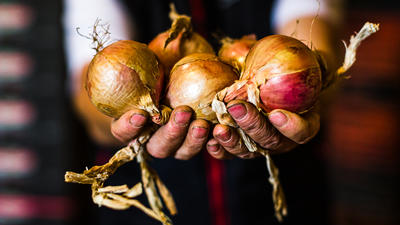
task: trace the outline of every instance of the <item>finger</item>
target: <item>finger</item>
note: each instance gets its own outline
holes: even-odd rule
[[[126,143],[130,141],[138,135],[143,127],[145,126],[147,120],[148,114],[146,111],[138,109],[133,109],[123,114],[119,119],[115,120],[112,121],[111,126],[111,132],[115,138],[116,137],[119,141]]]
[[[169,120],[167,124],[159,128],[153,135],[148,142],[146,146],[149,153],[153,156],[157,158],[165,158],[173,154],[176,150],[182,143],[186,135],[190,122],[192,111],[190,107],[186,106],[180,106],[174,109]]]
[[[233,155],[226,151],[218,142],[215,138],[213,138],[209,140],[206,146],[208,153],[213,157],[217,159],[229,159],[233,158]]]
[[[277,110],[273,110],[268,116],[271,123],[285,136],[299,144],[303,144],[306,143],[314,137],[318,133],[320,126],[320,118],[319,114],[315,111],[311,111],[306,114],[302,117],[297,114],[284,110],[279,109]]]
[[[249,103],[239,100],[234,100],[227,104],[228,111],[237,123],[249,137],[257,143],[262,147],[266,149],[270,150],[276,153],[280,153],[288,151],[292,149],[296,146],[296,143],[283,135],[269,122],[267,118],[256,109],[256,107]]]
[[[248,151],[248,150],[241,140],[241,139],[237,132],[232,128],[228,126],[217,124],[214,129],[213,131],[213,135],[214,137],[223,148],[230,153],[240,158],[252,158],[256,156],[256,154]]]
[[[207,139],[210,127],[208,122],[204,120],[199,119],[192,122],[189,127],[188,132],[184,141],[180,148],[176,151],[175,156],[176,159],[185,160],[187,160],[191,158],[199,152],[201,151],[207,141]]]
[[[280,144],[282,141],[282,135],[268,122],[267,118],[256,109],[252,104],[239,100],[234,100],[227,104],[228,111],[233,118],[243,131],[253,140],[261,146],[265,148],[272,149],[278,149]]]

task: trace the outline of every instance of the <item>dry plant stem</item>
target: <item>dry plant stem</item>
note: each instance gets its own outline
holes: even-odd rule
[[[144,145],[148,140],[156,127],[154,125],[147,128],[142,134],[128,145],[120,150],[105,164],[101,166],[95,166],[90,169],[85,170],[82,174],[71,172],[66,172],[64,181],[69,182],[85,184],[91,184],[93,202],[100,206],[105,206],[117,210],[125,210],[132,206],[136,207],[151,217],[161,222],[165,225],[172,225],[171,221],[162,211],[162,203],[156,187],[158,187],[162,197],[172,215],[176,214],[177,211],[172,196],[155,171],[149,167],[147,160],[148,156],[145,150]],[[137,184],[130,189],[127,185],[113,186],[109,186],[103,187],[104,183],[119,167],[128,162],[132,161],[136,158],[140,164],[142,172],[142,182]],[[143,193],[142,184],[148,199],[151,209],[148,208],[138,201],[130,198],[136,197]]]
[[[260,151],[260,152],[266,159],[267,168],[270,174],[269,181],[273,188],[273,192],[272,195],[276,217],[279,222],[283,222],[283,216],[287,216],[287,207],[286,200],[282,185],[281,184],[279,180],[279,171],[275,164],[274,163],[268,151],[266,150],[264,151]]]
[[[329,87],[337,82],[342,79],[348,79],[351,77],[349,76],[344,75],[350,68],[354,63],[356,59],[356,52],[358,47],[360,46],[361,42],[371,35],[379,30],[379,24],[369,23],[371,22],[366,22],[361,29],[356,35],[351,35],[349,44],[348,46],[344,40],[343,42],[346,50],[345,54],[345,58],[342,66],[336,70],[332,76],[330,76],[330,80],[324,85],[323,89],[325,89]]]
[[[266,158],[266,163],[269,174],[269,181],[273,188],[272,195],[273,202],[275,211],[275,216],[279,222],[283,222],[283,216],[287,216],[287,207],[285,195],[281,183],[279,179],[279,170],[273,162],[268,150],[262,148],[257,145],[241,128],[237,128],[239,134],[245,145],[250,152],[258,152]]]
[[[149,166],[146,159],[145,160],[146,156],[143,156],[145,154],[146,154],[143,150],[140,154],[144,154],[142,155],[142,157],[137,158],[140,164],[142,175],[142,180],[144,189],[150,206],[155,214],[160,218],[160,223],[161,221],[164,225],[168,225],[172,224],[172,221],[166,216],[162,210],[163,209],[163,205],[160,197],[157,191],[156,184],[156,180],[159,179],[157,174]]]
[[[232,120],[227,112],[225,103],[221,101],[225,96],[229,88],[239,88],[244,85],[238,82],[230,87],[226,88],[222,91],[217,94],[213,100],[212,105],[213,111],[215,111],[218,119],[221,124],[230,126],[236,128],[241,138],[240,145],[243,141],[245,145],[250,152],[258,152],[266,158],[266,163],[268,171],[270,176],[269,181],[271,184],[273,189],[272,193],[272,197],[275,211],[275,215],[279,222],[283,222],[283,216],[287,216],[287,208],[286,201],[282,186],[279,179],[279,171],[273,162],[268,150],[263,149],[259,146],[239,127],[235,124],[233,124]],[[248,94],[255,94],[251,93],[250,88],[248,88]],[[257,99],[255,95],[253,99]]]
[[[165,41],[164,48],[166,48],[168,44],[176,38],[177,38],[180,33],[182,32],[184,37],[192,32],[192,28],[191,19],[189,16],[185,15],[178,14],[173,3],[171,3],[170,6],[171,12],[170,10],[169,16],[172,21],[173,21],[170,29],[169,30],[169,36],[167,40]]]
[[[101,19],[97,18],[92,28],[92,32],[87,35],[85,35],[79,32],[79,27],[76,28],[77,33],[81,36],[92,41],[92,49],[96,51],[96,53],[102,50],[108,43],[111,39],[111,33],[109,32],[110,28],[110,24],[106,23],[101,23]]]
[[[160,178],[156,171],[149,166],[146,159],[149,158],[148,153],[144,151],[142,151],[137,159],[140,164],[142,173],[142,179],[143,185],[145,189],[146,194],[148,194],[149,204],[153,207],[158,211],[161,211],[162,207],[161,197],[165,203],[171,215],[177,214],[177,210],[174,199],[173,199],[172,195]],[[161,199],[158,193],[160,193]]]

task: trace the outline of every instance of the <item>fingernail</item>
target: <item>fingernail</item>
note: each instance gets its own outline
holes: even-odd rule
[[[286,124],[288,120],[287,116],[283,113],[279,111],[277,111],[270,114],[269,115],[269,119],[272,124],[278,127],[280,127]]]
[[[204,138],[207,134],[207,129],[202,127],[193,127],[192,129],[193,133],[193,137],[198,138]]]
[[[240,119],[244,117],[247,113],[247,110],[245,106],[241,103],[237,104],[235,104],[229,107],[228,110],[228,111],[233,118],[236,119]]]
[[[226,131],[219,134],[217,134],[217,137],[221,140],[225,142],[229,140],[230,140],[231,136],[231,132],[228,128]]]
[[[181,112],[176,112],[174,118],[175,123],[181,126],[184,126],[188,124],[191,117],[191,113],[189,112],[183,111],[179,111]]]
[[[210,152],[215,153],[219,150],[219,145],[217,144],[213,145],[207,145],[207,148]]]
[[[146,120],[146,117],[143,115],[139,114],[135,114],[131,116],[129,121],[132,126],[137,128],[142,127],[143,127],[144,124]]]

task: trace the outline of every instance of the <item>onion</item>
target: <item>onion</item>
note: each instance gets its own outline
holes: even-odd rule
[[[154,53],[144,44],[129,40],[123,40],[114,43],[106,47],[95,55],[90,64],[88,70],[86,83],[86,87],[90,100],[97,108],[101,112],[113,118],[118,118],[124,113],[133,108],[137,108],[145,110],[151,115],[154,122],[161,123],[160,111],[158,107],[163,86],[163,81],[164,75],[162,66],[158,62]]]
[[[264,110],[265,112],[269,112],[274,109],[283,109],[298,113],[304,112],[310,109],[314,104],[318,97],[321,90],[322,82],[320,65],[315,53],[300,41],[294,38],[282,35],[271,35],[260,40],[255,44],[246,57],[245,66],[240,78],[242,86],[236,90],[230,92],[223,101],[227,102],[237,98],[245,100],[249,100],[249,91],[254,93],[260,96],[253,100],[257,102],[257,106]]]
[[[212,111],[211,106],[212,101],[217,92],[230,85],[239,77],[232,67],[220,61],[217,56],[212,54],[200,53],[196,53],[185,57],[178,61],[171,71],[170,78],[167,88],[166,103],[173,108],[174,108],[180,105],[189,105],[195,112],[196,118],[200,119],[204,119],[215,123],[218,122],[215,112]]]
[[[252,35],[246,35],[239,39],[233,39],[228,37],[221,40],[222,44],[222,45],[218,53],[219,58],[224,62],[229,64],[235,68],[240,72],[243,70],[246,57],[251,48],[256,42],[256,37],[253,33]]]
[[[173,21],[170,29],[157,35],[149,44],[149,48],[155,53],[160,61],[164,66],[166,70],[167,76],[175,63],[185,56],[195,53],[208,53],[215,54],[213,49],[211,45],[199,34],[193,31],[191,22],[191,18],[185,15],[180,15],[176,13],[175,7],[171,5],[170,17]]]

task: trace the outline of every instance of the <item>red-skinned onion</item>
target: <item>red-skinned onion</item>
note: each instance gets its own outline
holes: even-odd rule
[[[314,52],[300,41],[294,38],[282,35],[270,35],[258,41],[249,52],[246,58],[245,66],[240,78],[240,82],[245,85],[229,92],[224,99],[225,103],[235,99],[239,99],[248,100],[249,87],[256,94],[259,90],[258,106],[266,112],[270,112],[274,109],[283,109],[298,113],[304,112],[310,109],[314,104],[318,97],[321,90],[322,82],[320,65]]]

